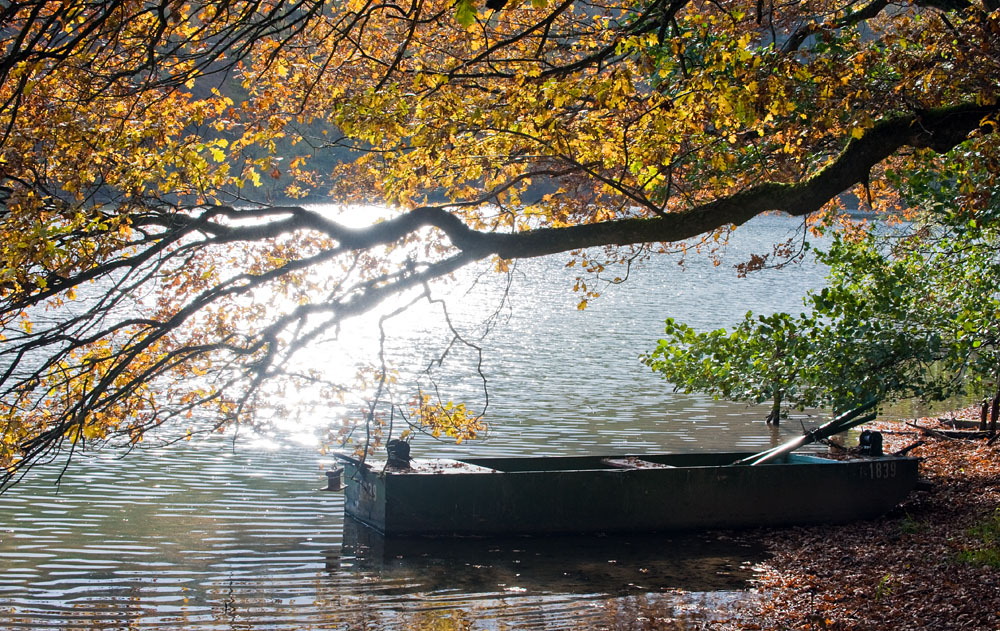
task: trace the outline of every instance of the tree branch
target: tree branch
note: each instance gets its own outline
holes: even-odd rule
[[[493,254],[505,259],[535,257],[596,246],[678,241],[690,238],[730,224],[739,225],[760,214],[769,211],[783,211],[794,216],[803,216],[818,210],[826,203],[852,186],[866,180],[871,169],[905,146],[931,149],[940,153],[949,150],[967,138],[974,130],[993,131],[983,124],[984,118],[998,114],[1000,107],[964,104],[891,118],[876,124],[859,139],[853,139],[836,159],[809,178],[794,184],[768,182],[687,210],[650,218],[639,218],[504,234],[478,232],[470,229],[444,207],[422,207],[395,220],[374,226],[368,231],[380,233],[378,241],[389,242],[401,237],[403,232],[431,225],[443,231],[455,246],[468,253],[483,257]]]

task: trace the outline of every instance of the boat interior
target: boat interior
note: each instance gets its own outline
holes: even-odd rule
[[[539,472],[609,470],[643,470],[727,466],[755,454],[746,452],[722,453],[712,453],[620,455],[602,456],[493,457],[453,459],[445,458],[411,459],[409,469],[387,469],[394,474],[458,474],[516,472]],[[806,453],[788,453],[774,459],[762,466],[798,464],[833,464],[837,461]],[[369,460],[362,465],[368,470],[379,471],[387,470],[384,461]],[[356,460],[344,458],[360,466]]]
[[[499,472],[555,471],[617,469],[666,469],[684,467],[714,467],[731,465],[736,461],[751,455],[751,453],[695,453],[691,454],[658,454],[603,456],[576,456],[533,458],[529,457],[465,458],[456,461]],[[832,464],[836,461],[809,454],[790,453],[775,459],[764,466],[786,464]]]

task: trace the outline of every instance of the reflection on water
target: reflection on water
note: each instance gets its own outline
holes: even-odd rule
[[[760,552],[718,536],[573,538],[522,538],[506,540],[385,540],[353,522],[342,523],[342,494],[320,491],[323,476],[315,456],[291,450],[230,450],[219,439],[136,453],[121,462],[104,455],[89,459],[65,476],[58,490],[34,477],[4,496],[0,524],[0,629],[123,629],[130,628],[215,629],[585,629],[611,625],[624,609],[642,607],[682,619],[736,600]]]
[[[727,449],[750,450],[768,446],[770,438],[762,428],[767,409],[717,402],[708,397],[676,393],[638,360],[641,353],[652,350],[663,333],[663,320],[669,316],[703,330],[734,325],[748,312],[800,311],[805,290],[821,285],[825,271],[813,263],[768,270],[740,280],[731,266],[787,238],[800,223],[796,220],[768,215],[737,229],[724,253],[724,262],[717,266],[705,255],[690,254],[682,267],[678,256],[662,256],[634,263],[623,286],[587,280],[602,295],[582,311],[575,308],[582,296],[572,291],[580,267],[566,268],[566,255],[517,262],[510,287],[503,276],[478,269],[463,270],[452,286],[435,288],[434,296],[443,302],[419,301],[404,313],[385,322],[387,363],[400,372],[400,385],[391,388],[397,404],[409,402],[416,391],[403,385],[433,366],[434,383],[422,376],[423,392],[466,403],[477,412],[486,403],[477,369],[478,351],[455,343],[441,312],[446,303],[449,317],[464,337],[482,347],[482,371],[489,384],[488,438],[458,451],[484,450],[493,455],[518,455],[529,446],[544,446],[545,453],[570,454],[593,451],[594,446],[615,451]],[[376,359],[380,334],[378,318],[368,316],[343,327],[338,339],[310,344],[299,359],[301,369],[319,369],[331,380],[354,372],[356,365]],[[357,396],[340,405],[309,392],[276,400],[276,418],[304,441],[330,423],[353,417],[367,404]],[[417,453],[456,453],[422,437],[415,446]],[[483,319],[500,309],[491,335],[481,340]],[[624,269],[608,269],[605,276],[627,275]],[[386,313],[401,304],[382,305]],[[434,361],[447,354],[443,367]]]
[[[323,460],[310,449],[277,440],[270,450],[217,438],[139,450],[119,461],[113,453],[81,457],[54,488],[59,467],[42,468],[0,499],[0,629],[490,629],[682,628],[704,612],[737,600],[757,551],[712,538],[536,539],[489,542],[384,542],[343,523],[341,494],[324,492]],[[800,430],[795,422],[780,430],[764,426],[760,410],[674,393],[637,361],[637,356],[654,345],[665,317],[672,316],[706,328],[733,324],[748,310],[801,309],[801,294],[823,277],[815,268],[786,270],[739,282],[730,268],[694,258],[685,273],[671,260],[650,261],[623,287],[611,287],[584,312],[576,311],[571,272],[559,261],[533,261],[521,267],[525,278],[511,290],[508,323],[485,342],[485,371],[491,382],[490,437],[458,446],[419,437],[414,448],[418,456],[550,455],[719,449],[739,451],[769,446]],[[424,367],[436,352],[430,320],[397,323],[390,353],[404,366]],[[733,245],[734,262],[783,238],[795,222],[771,216],[740,230],[745,240]],[[473,322],[477,302],[469,294],[453,303],[456,321]],[[316,355],[316,365],[328,365],[337,354]],[[456,374],[456,394],[464,386]]]
[[[470,592],[593,594],[624,595],[682,589],[686,591],[732,591],[742,589],[750,577],[752,564],[763,559],[759,549],[716,533],[711,535],[579,536],[445,539],[419,538],[385,538],[348,517],[344,525],[344,541],[341,550],[328,556],[331,569],[354,568],[357,572],[375,572],[382,581],[419,576],[421,590],[453,590],[458,585]]]

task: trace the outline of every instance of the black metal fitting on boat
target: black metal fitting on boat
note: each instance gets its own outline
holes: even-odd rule
[[[883,455],[882,443],[882,436],[880,432],[867,429],[863,430],[859,438],[859,450],[862,455],[877,457]]]
[[[405,441],[397,439],[389,440],[386,446],[388,457],[387,467],[397,469],[410,469],[410,445]]]

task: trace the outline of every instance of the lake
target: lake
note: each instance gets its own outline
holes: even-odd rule
[[[342,517],[342,494],[322,491],[330,459],[315,448],[322,426],[347,408],[332,404],[326,409],[290,394],[273,408],[292,411],[277,434],[205,437],[168,446],[151,443],[126,455],[112,451],[80,455],[55,485],[60,466],[40,467],[0,499],[0,629],[412,629],[416,630],[505,629],[688,628],[741,600],[761,552],[722,533],[665,536],[407,542],[385,541]],[[414,456],[545,455],[765,448],[802,431],[797,421],[772,429],[761,422],[767,410],[676,393],[638,361],[639,354],[653,348],[667,316],[705,328],[732,325],[746,312],[799,311],[805,290],[821,285],[824,271],[811,262],[738,279],[732,266],[792,235],[798,221],[767,215],[737,230],[717,266],[703,255],[655,257],[632,268],[627,283],[607,286],[582,312],[572,288],[576,274],[563,256],[520,263],[509,288],[494,275],[471,287],[475,269],[441,290],[457,329],[471,340],[504,291],[507,298],[492,334],[480,342],[489,395],[489,432],[481,439],[457,445],[418,435],[413,444]],[[387,323],[387,352],[404,376],[420,374],[449,342],[437,305],[422,304]],[[371,352],[379,331],[375,319],[368,317],[340,336],[335,348],[314,348],[302,361],[346,371]],[[469,365],[479,354],[460,346],[434,375],[443,396],[483,404],[482,382]]]

